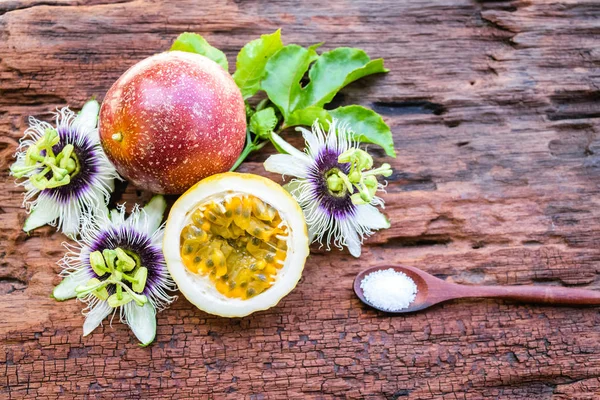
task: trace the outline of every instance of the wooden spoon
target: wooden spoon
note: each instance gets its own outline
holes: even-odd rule
[[[571,288],[547,286],[473,286],[450,283],[437,278],[432,275],[414,267],[395,265],[391,266],[379,266],[368,268],[357,275],[354,282],[354,291],[361,301],[368,305],[381,311],[389,312],[373,305],[366,300],[360,284],[365,276],[377,270],[393,269],[404,273],[414,281],[418,289],[415,299],[408,307],[392,313],[407,313],[422,310],[442,302],[454,299],[469,298],[490,298],[556,305],[600,305],[600,291]]]

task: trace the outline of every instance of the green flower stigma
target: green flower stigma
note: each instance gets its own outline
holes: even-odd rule
[[[392,173],[390,165],[386,163],[382,164],[379,168],[371,169],[373,166],[373,158],[365,151],[360,149],[352,148],[339,155],[338,160],[339,163],[350,163],[350,172],[346,174],[337,168],[331,169],[326,175],[327,187],[332,195],[340,197],[350,193],[352,202],[357,205],[368,204],[374,199],[378,186],[377,176],[389,177]]]
[[[69,184],[72,178],[80,172],[80,163],[74,151],[73,145],[69,144],[65,145],[61,152],[55,155],[52,147],[59,143],[60,139],[58,132],[54,129],[48,128],[40,139],[33,145],[27,149],[25,157],[25,165],[17,167],[15,163],[11,168],[12,173],[16,178],[21,178],[34,171],[40,171],[29,177],[30,182],[39,190],[43,190],[57,187]],[[49,179],[48,174],[52,174]]]
[[[96,250],[90,254],[89,261],[92,269],[100,278],[108,274],[108,277],[102,281],[97,278],[93,278],[87,281],[85,285],[81,285],[76,288],[77,297],[81,298],[91,294],[100,300],[107,301],[109,306],[115,308],[127,304],[132,301],[136,302],[139,306],[143,306],[148,300],[146,296],[142,294],[146,286],[148,271],[146,267],[141,266],[140,260],[137,255],[117,247],[116,249],[105,249],[101,252]],[[107,288],[111,284],[115,285],[115,293],[109,296]],[[127,285],[128,282],[131,286]]]

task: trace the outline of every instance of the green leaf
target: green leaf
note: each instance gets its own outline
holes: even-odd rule
[[[275,110],[271,107],[269,107],[254,113],[250,119],[249,128],[251,132],[262,138],[269,138],[270,132],[274,130],[277,124],[278,120],[275,114]]]
[[[249,120],[255,112],[256,112],[254,108],[246,102],[245,101],[245,106],[246,118],[248,122]]]
[[[292,114],[290,114],[285,123],[285,127],[301,125],[310,126],[313,124],[316,119],[319,119],[319,123],[321,123],[325,129],[328,129],[330,117],[328,111],[320,107],[311,106],[306,108],[294,111]]]
[[[282,48],[273,55],[268,61],[265,67],[265,74],[260,86],[267,94],[269,98],[279,109],[286,120],[291,113],[296,109],[296,105],[300,99],[301,89],[300,81],[308,69],[311,63],[319,57],[315,50],[319,45],[312,46],[307,48],[292,44]]]
[[[266,34],[246,44],[238,54],[236,64],[236,70],[232,77],[240,89],[244,99],[251,97],[260,89],[260,81],[264,74],[265,67],[270,57],[283,47],[280,34],[280,29],[271,34]]]
[[[305,125],[311,125],[317,117],[325,123],[328,115],[327,111],[323,110],[323,106],[331,101],[338,91],[350,83],[362,77],[375,73],[388,72],[384,67],[382,59],[371,60],[365,52],[359,49],[351,48],[338,48],[318,56],[315,50],[318,44],[307,49],[297,45],[289,45],[282,48],[270,58],[265,67],[265,75],[261,84],[262,89],[266,91],[269,98],[280,110],[284,118],[284,126]],[[310,82],[302,89],[300,81],[313,61],[315,61],[309,72]]]
[[[388,70],[384,68],[383,59],[370,60],[367,54],[362,50],[354,48],[342,47],[324,53],[319,57],[310,70],[309,75],[310,81],[302,91],[301,100],[297,105],[297,109],[301,109],[310,106],[316,106],[321,107],[330,102],[339,90],[350,83],[362,77],[377,73],[387,72]]]
[[[392,134],[388,125],[383,120],[381,116],[372,110],[356,105],[351,105],[328,111],[331,117],[335,118],[340,122],[348,123],[350,127],[356,134],[356,140],[363,142],[376,144],[382,147],[388,156],[396,157]]]
[[[226,71],[228,71],[228,63],[225,55],[223,52],[212,46],[200,35],[194,33],[187,32],[180,34],[173,44],[170,50],[173,51],[175,50],[194,53],[202,55],[214,61],[222,67]]]

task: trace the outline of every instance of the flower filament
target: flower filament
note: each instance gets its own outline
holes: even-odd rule
[[[338,163],[350,163],[350,169],[347,175],[338,168],[334,168],[326,173],[327,186],[332,195],[340,197],[345,195],[348,191],[351,195],[351,199],[354,204],[369,204],[373,199],[377,191],[378,185],[377,176],[389,177],[392,173],[391,166],[387,163],[382,164],[379,168],[371,169],[373,166],[373,159],[368,153],[363,150],[355,148],[351,148],[338,156]],[[356,188],[357,193],[354,193]]]
[[[113,249],[105,249],[101,252],[96,250],[90,254],[89,261],[92,269],[98,277],[109,275],[106,279],[101,281],[97,278],[93,278],[87,281],[85,285],[80,285],[75,290],[79,299],[90,294],[103,301],[107,301],[109,306],[115,308],[126,304],[134,300],[139,306],[143,306],[148,300],[146,296],[142,294],[146,285],[148,273],[148,269],[140,265],[140,261],[139,257],[120,248]],[[109,284],[114,284],[116,292],[109,296],[107,288]],[[125,283],[130,283],[131,287]]]
[[[41,170],[29,178],[30,181],[37,189],[42,190],[53,188],[69,184],[71,180],[80,170],[80,163],[74,151],[74,146],[68,143],[56,156],[53,151],[53,146],[59,143],[60,139],[58,132],[54,129],[48,128],[43,136],[33,145],[28,148],[25,157],[25,165],[21,167],[11,166],[11,171],[15,177],[20,178],[33,171]],[[49,173],[53,174],[50,179],[46,178]]]

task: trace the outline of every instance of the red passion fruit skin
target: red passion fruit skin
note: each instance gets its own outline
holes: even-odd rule
[[[136,186],[156,193],[173,194],[182,193],[201,179],[230,169],[240,154],[245,143],[246,119],[244,102],[240,91],[229,74],[213,61],[201,55],[185,52],[173,51],[155,55],[139,62],[129,69],[115,82],[106,95],[101,107],[99,118],[99,133],[103,149],[120,174]]]

